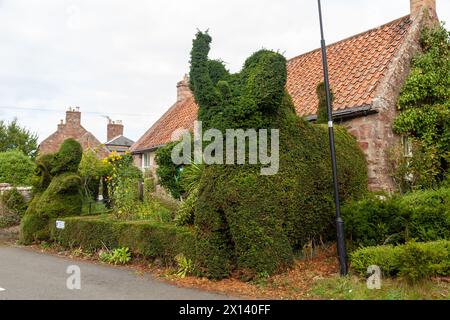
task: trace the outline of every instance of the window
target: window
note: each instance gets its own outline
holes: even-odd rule
[[[412,142],[410,138],[406,136],[403,136],[402,139],[403,150],[404,156],[405,157],[411,158],[413,156],[412,147]]]
[[[142,165],[143,169],[149,169],[152,164],[151,154],[149,153],[144,153],[143,156],[142,161]]]

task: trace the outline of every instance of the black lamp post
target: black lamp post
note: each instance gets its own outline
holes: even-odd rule
[[[347,267],[347,260],[345,243],[344,232],[344,223],[341,217],[340,210],[339,188],[338,183],[335,149],[334,140],[334,134],[332,114],[332,106],[330,88],[328,71],[328,67],[326,45],[324,38],[321,4],[320,0],[318,0],[318,5],[320,25],[321,37],[322,61],[323,65],[324,81],[326,93],[326,97],[328,118],[329,140],[331,155],[332,169],[334,189],[334,194],[336,214],[337,244],[337,248],[339,259],[341,276],[345,276],[348,272]]]

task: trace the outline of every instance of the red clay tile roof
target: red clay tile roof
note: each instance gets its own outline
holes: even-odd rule
[[[132,152],[148,150],[155,148],[170,142],[172,133],[178,129],[185,129],[192,130],[194,121],[197,119],[198,107],[193,96],[191,96],[184,100],[176,103],[139,139],[131,148]]]
[[[410,17],[406,16],[379,27],[338,42],[327,47],[330,83],[335,97],[333,106],[335,111],[355,107],[371,105],[377,86],[383,77],[385,72],[406,35],[411,25]],[[288,77],[287,88],[292,97],[298,116],[306,116],[316,114],[318,102],[315,86],[323,80],[321,49],[317,49],[289,60],[288,65]]]
[[[330,45],[327,47],[330,81],[334,96],[334,111],[371,105],[377,87],[407,34],[412,23],[409,15],[389,23]],[[298,116],[314,115],[317,111],[318,100],[316,93],[316,87],[323,79],[321,51],[317,49],[294,58],[288,61],[287,68],[288,74],[287,89],[293,100]],[[178,102],[169,109],[131,148],[133,152],[148,150],[165,144],[169,142],[173,131],[180,128],[191,129],[197,116],[198,108],[193,98],[191,97],[184,101]]]

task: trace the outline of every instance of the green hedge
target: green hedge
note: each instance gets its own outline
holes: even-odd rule
[[[20,221],[24,214],[28,206],[25,200],[23,195],[15,188],[13,188],[4,192],[0,197],[0,228],[4,228],[20,224]]]
[[[349,202],[341,208],[346,226],[347,237],[356,246],[370,246],[388,244],[399,244],[411,240],[426,242],[444,239],[450,239],[450,188],[444,187],[437,190],[429,190],[419,191],[402,196],[398,196],[382,199],[372,196],[360,201]]]
[[[139,221],[128,221],[126,222],[114,220],[109,216],[104,216],[78,217],[70,217],[58,219],[65,222],[65,229],[57,229],[53,219],[50,224],[51,234],[51,239],[67,248],[81,247],[84,249],[92,251],[106,247],[110,249],[122,247],[129,247],[133,254],[142,256],[148,258],[159,258],[168,263],[172,262],[176,255],[181,254],[188,258],[193,258],[194,242],[194,234],[190,229],[167,224],[153,222]]]
[[[415,281],[433,276],[446,276],[450,275],[450,241],[444,240],[420,243],[416,242],[410,242],[404,245],[394,246],[385,246],[367,247],[359,249],[351,254],[351,265],[354,270],[361,275],[365,275],[368,267],[372,265],[376,265],[380,267],[384,275],[395,276],[402,276],[412,281]]]

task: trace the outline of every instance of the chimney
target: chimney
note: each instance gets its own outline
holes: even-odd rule
[[[59,124],[58,125],[58,132],[60,130],[65,126],[64,121],[65,120],[61,119]]]
[[[192,96],[192,93],[189,87],[189,79],[186,73],[183,79],[183,80],[177,83],[177,102],[180,102]]]
[[[436,9],[436,0],[410,0],[410,4],[411,16],[413,19],[419,15],[423,10],[428,10],[429,12],[429,16],[432,18],[437,18]]]
[[[107,126],[107,141],[110,141],[116,137],[123,135],[124,126],[123,125],[121,120],[115,121],[113,121],[109,120],[109,122]]]
[[[81,111],[80,113],[78,106],[76,109],[74,108],[69,107],[69,109],[70,110],[66,111],[66,125],[72,127],[77,127],[81,126]]]

